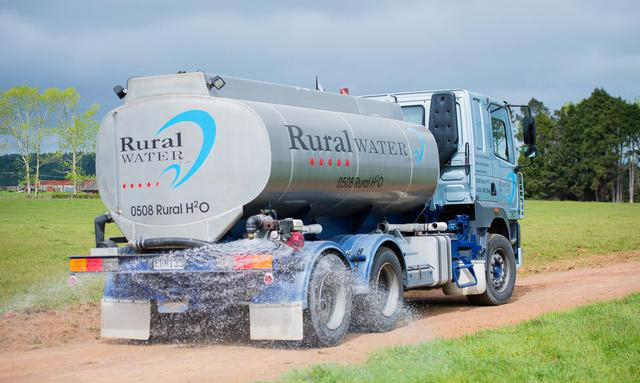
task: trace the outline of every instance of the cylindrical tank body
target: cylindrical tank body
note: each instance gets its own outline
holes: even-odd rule
[[[104,119],[99,130],[96,161],[98,184],[102,199],[125,236],[131,240],[167,236],[187,237],[211,241],[219,239],[243,216],[268,207],[276,209],[281,217],[303,211],[307,217],[343,217],[369,207],[380,214],[398,214],[424,205],[433,195],[439,175],[438,155],[434,138],[424,127],[393,119],[267,103],[229,99],[204,95],[175,95],[167,94],[135,99],[112,111]]]

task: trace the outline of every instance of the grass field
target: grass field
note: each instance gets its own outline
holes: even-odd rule
[[[52,307],[72,302],[97,299],[100,293],[100,278],[83,278],[78,286],[71,288],[67,286],[68,256],[74,254],[87,254],[89,248],[94,247],[93,218],[105,211],[100,200],[41,199],[6,199],[0,199],[0,308],[0,312],[13,309],[42,308]],[[117,235],[112,224],[108,235]]]
[[[386,382],[540,382],[640,382],[640,294],[634,294],[622,300],[585,306],[568,312],[546,314],[536,319],[514,326],[485,331],[460,338],[430,342],[419,345],[388,348],[372,354],[366,363],[344,367],[322,365],[306,370],[293,372],[280,379],[280,383],[307,382]]]
[[[640,249],[640,204],[576,202],[566,201],[526,201],[522,239],[525,256],[525,264],[534,265],[552,262],[556,260],[600,254]]]
[[[104,208],[100,200],[73,200],[40,198],[33,200],[23,198],[21,194],[0,192],[0,312],[16,309],[55,307],[67,303],[97,299],[100,293],[100,278],[81,278],[81,285],[73,288],[67,287],[67,256],[73,254],[86,254],[94,243],[93,218],[102,213]],[[598,203],[527,201],[523,230],[523,244],[526,265],[544,264],[558,260],[619,251],[640,249],[640,205]],[[109,225],[108,235],[119,235],[113,225]]]

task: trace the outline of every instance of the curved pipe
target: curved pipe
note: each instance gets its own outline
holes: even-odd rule
[[[252,234],[259,230],[261,227],[263,222],[267,220],[271,220],[274,219],[270,216],[263,214],[258,214],[249,217],[246,222],[246,226],[245,226],[247,233]]]
[[[105,225],[114,221],[109,213],[105,213],[105,214],[98,216],[94,219],[94,229],[95,235],[96,247],[104,247],[105,237]]]
[[[152,238],[132,241],[130,245],[137,249],[153,249],[176,248],[195,248],[212,244],[209,242],[192,238],[172,237],[164,237],[162,238]]]

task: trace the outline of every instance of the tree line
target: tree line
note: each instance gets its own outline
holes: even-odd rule
[[[529,167],[524,167],[522,171],[525,177],[525,192],[528,197],[539,199],[548,199],[590,201],[634,202],[634,193],[638,192],[638,162],[640,158],[640,102],[629,102],[617,97],[612,97],[604,89],[596,88],[589,97],[575,104],[569,103],[552,113],[540,100],[532,99],[528,104],[536,121],[538,156]],[[527,161],[522,158],[519,163],[526,165]]]
[[[26,189],[26,184],[24,178],[24,166],[19,154],[10,154],[0,155],[0,187],[20,186]],[[44,158],[44,165],[41,166],[40,175],[40,180],[61,180],[70,178],[70,170],[67,165],[72,159],[70,153],[64,153],[60,155],[57,153],[46,153],[42,155]],[[91,179],[95,177],[95,153],[90,152],[88,153],[83,153],[82,158],[78,163],[78,172],[81,178]],[[31,163],[31,168],[35,167],[35,160],[32,156]]]
[[[66,177],[72,181],[75,191],[85,175],[79,165],[86,153],[93,152],[98,124],[94,118],[100,107],[96,103],[83,110],[79,106],[80,94],[72,87],[64,89],[49,88],[41,92],[37,87],[23,86],[16,86],[4,91],[0,95],[0,134],[10,138],[12,144],[16,149],[22,170],[22,179],[25,189],[29,196],[37,196],[42,167],[50,163],[61,161],[67,170]],[[43,153],[43,144],[48,137],[56,138],[58,151],[51,153]]]

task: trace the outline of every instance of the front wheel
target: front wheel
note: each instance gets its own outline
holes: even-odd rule
[[[311,342],[321,346],[334,346],[339,344],[343,339],[349,327],[352,309],[352,290],[350,273],[346,266],[338,256],[332,253],[326,253],[320,257],[313,270],[310,279],[308,293],[309,308],[305,313],[305,336]]]
[[[473,303],[485,305],[501,305],[507,303],[510,299],[514,289],[516,277],[516,268],[514,252],[510,242],[504,236],[497,234],[490,234],[488,240],[488,249],[485,264],[486,289],[485,293],[478,295],[472,295],[468,296],[469,301]]]

